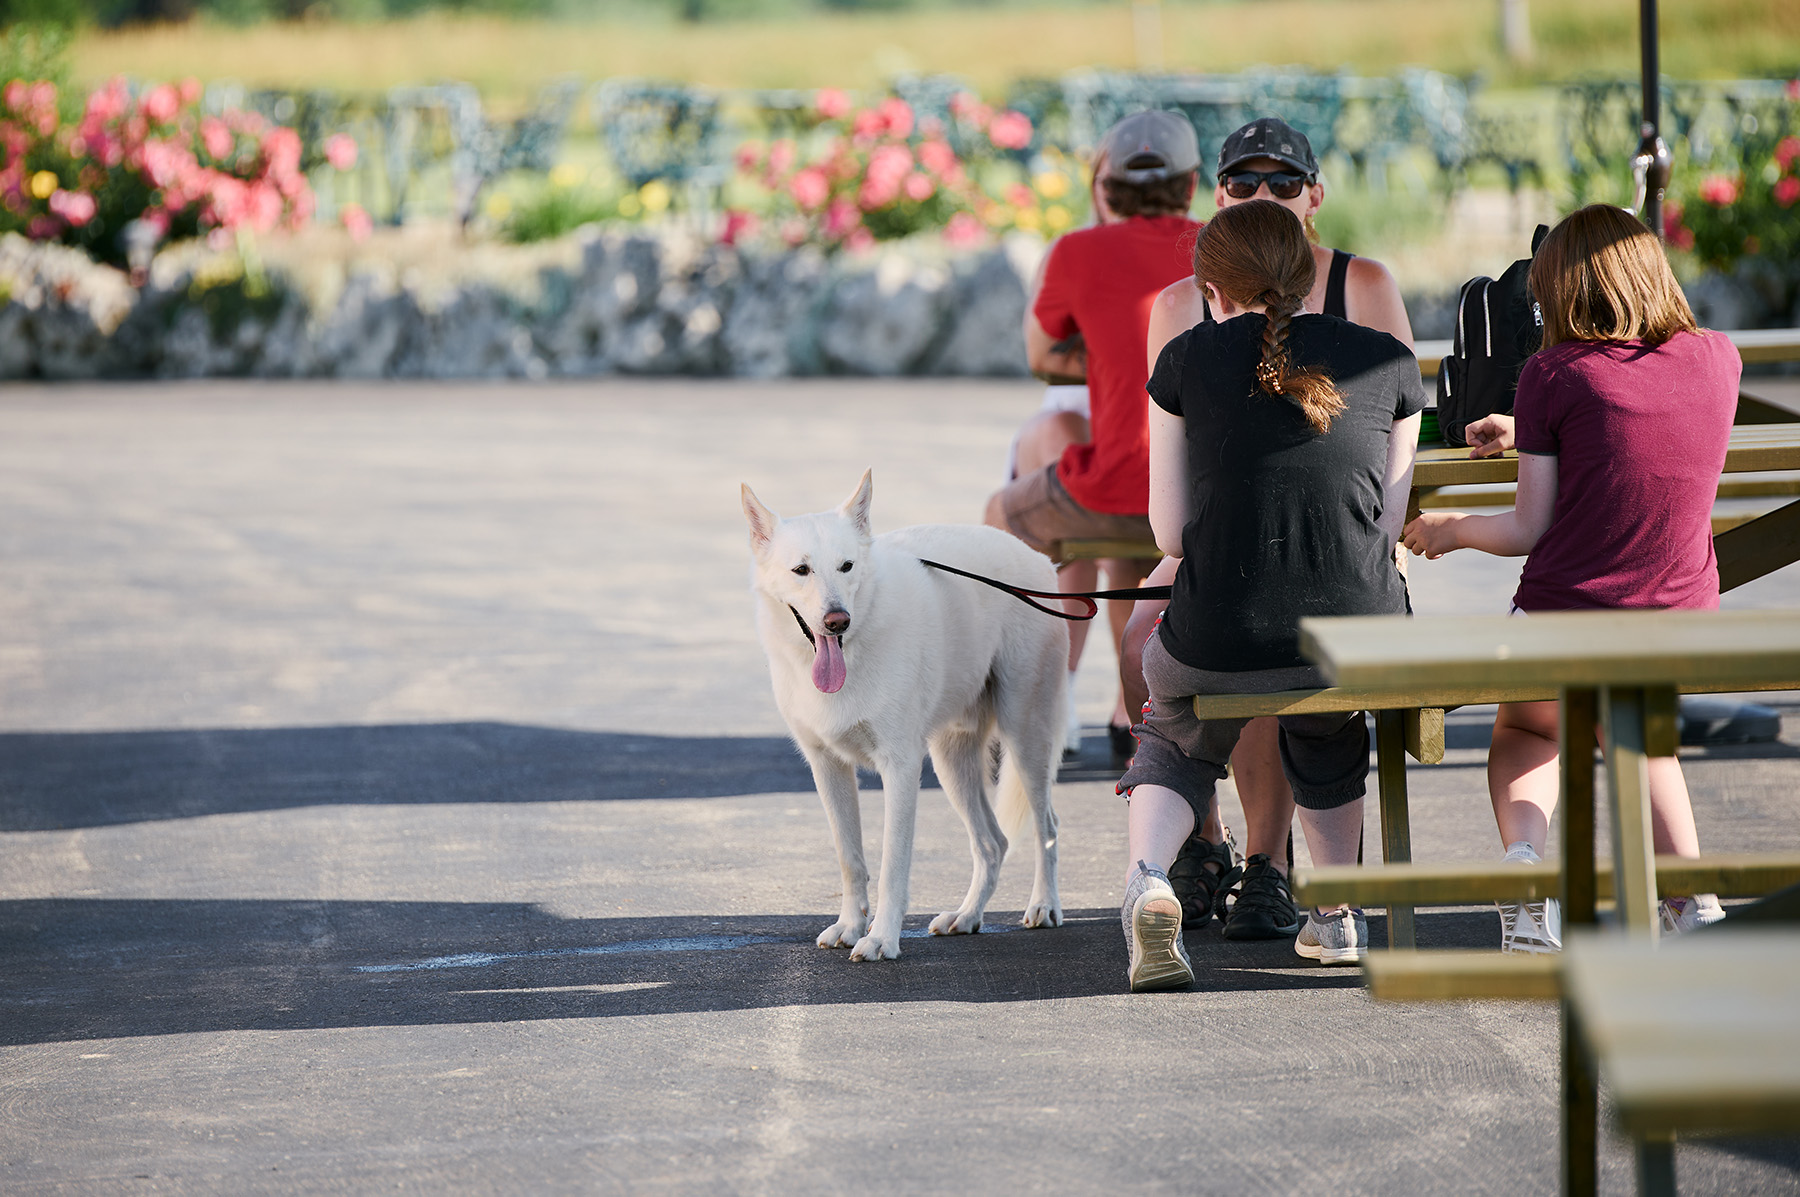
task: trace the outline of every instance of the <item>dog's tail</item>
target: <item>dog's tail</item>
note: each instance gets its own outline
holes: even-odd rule
[[[1022,778],[1011,753],[1003,752],[994,796],[994,813],[999,826],[1009,845],[1017,842],[1031,815],[1031,802]]]

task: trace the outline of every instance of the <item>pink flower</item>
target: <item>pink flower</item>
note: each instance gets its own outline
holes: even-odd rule
[[[735,245],[742,239],[755,233],[758,223],[755,215],[744,210],[728,209],[726,215],[725,223],[719,238],[721,243],[728,245]]]
[[[1703,201],[1716,207],[1728,206],[1735,202],[1739,195],[1739,183],[1735,178],[1722,175],[1712,175],[1701,182],[1699,189],[1699,196]]]
[[[1030,208],[1035,206],[1036,198],[1030,187],[1023,184],[1014,184],[1007,189],[1006,194],[1007,201],[1017,208]]]
[[[816,210],[826,202],[830,191],[830,184],[824,173],[816,168],[809,167],[796,173],[787,186],[795,202],[805,211]]]
[[[231,155],[235,145],[235,139],[225,122],[215,117],[202,118],[199,129],[201,141],[208,155],[217,162],[223,162]]]
[[[814,98],[815,110],[821,118],[828,120],[837,120],[848,114],[850,107],[850,98],[844,90],[833,88],[825,88],[817,91]]]
[[[941,140],[927,140],[920,144],[918,151],[919,160],[927,169],[941,177],[946,177],[956,170],[959,165],[955,153],[947,143]]]
[[[1777,204],[1784,208],[1792,207],[1800,197],[1800,177],[1790,176],[1783,177],[1776,182],[1773,189],[1773,196]]]
[[[1774,152],[1774,156],[1781,170],[1785,172],[1791,168],[1796,159],[1800,159],[1800,137],[1790,135],[1783,138],[1778,142]]]
[[[903,190],[907,197],[917,202],[923,202],[931,198],[936,190],[936,186],[928,176],[922,173],[915,172],[907,176],[903,186]]]
[[[171,121],[177,114],[181,105],[180,96],[175,87],[165,84],[151,89],[140,102],[140,111],[153,122],[163,123]]]
[[[25,106],[27,97],[27,85],[23,80],[15,78],[9,81],[0,92],[0,101],[4,102],[5,106],[15,112],[22,112]]]
[[[968,212],[957,212],[950,219],[944,229],[943,236],[946,242],[954,246],[965,247],[978,243],[985,237],[985,231],[980,221]]]
[[[123,79],[115,78],[104,87],[90,94],[85,108],[85,119],[97,122],[109,122],[124,114],[128,105],[128,95]]]
[[[899,183],[869,177],[859,190],[858,203],[863,211],[871,211],[885,207],[894,202],[899,196]]]
[[[897,188],[899,183],[913,167],[912,153],[903,145],[887,144],[876,149],[871,155],[867,173],[869,179],[878,181],[884,185],[892,184]]]
[[[253,231],[261,233],[273,230],[280,221],[284,205],[283,195],[275,186],[265,181],[250,184],[246,190],[243,212],[244,223]]]
[[[354,138],[344,133],[336,133],[326,138],[323,144],[323,152],[326,160],[333,169],[340,171],[348,171],[356,165],[358,158],[358,146]]]
[[[1018,112],[1006,111],[994,117],[988,128],[988,135],[993,145],[1000,149],[1023,150],[1030,145],[1033,133],[1032,124],[1029,118]]]
[[[889,98],[882,101],[879,107],[879,112],[889,134],[894,137],[903,139],[909,136],[914,126],[914,113],[909,104],[898,98]]]
[[[298,174],[301,152],[301,143],[298,133],[291,128],[279,126],[269,131],[262,144],[262,151],[267,164],[268,174],[275,176],[282,176]]]
[[[26,233],[27,237],[34,240],[46,240],[57,236],[61,231],[61,223],[56,217],[45,214],[39,214],[31,219],[27,226]]]
[[[886,128],[885,119],[879,111],[874,109],[865,109],[857,112],[852,119],[852,137],[860,142],[869,142],[881,137]]]
[[[776,175],[784,174],[792,168],[797,156],[795,143],[792,139],[782,138],[773,142],[769,148],[768,161],[769,170]]]
[[[861,225],[861,216],[855,205],[844,199],[839,199],[832,202],[826,213],[824,230],[828,239],[837,240],[848,234],[850,230]]]
[[[340,221],[349,234],[353,241],[360,243],[368,239],[372,233],[373,222],[367,211],[357,204],[346,204],[340,210]]]
[[[863,253],[873,248],[875,244],[875,238],[869,229],[860,225],[850,231],[845,240],[846,247],[853,253]]]
[[[47,205],[51,212],[67,221],[73,227],[82,227],[92,220],[97,212],[97,204],[94,197],[84,192],[59,189],[51,195]]]
[[[201,83],[197,78],[189,77],[181,81],[178,88],[180,99],[184,105],[193,105],[199,101],[203,93],[203,88]]]
[[[761,143],[752,140],[741,143],[734,152],[734,164],[740,174],[753,174],[761,162],[763,154]]]
[[[1785,88],[1786,97],[1790,100],[1800,101],[1800,78],[1796,78],[1789,81]]]

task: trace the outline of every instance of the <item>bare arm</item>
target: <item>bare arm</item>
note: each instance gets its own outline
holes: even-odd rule
[[[1519,556],[1528,555],[1551,522],[1558,494],[1557,456],[1541,454],[1522,454],[1519,459],[1519,476],[1514,510],[1493,516],[1476,516],[1454,512],[1425,512],[1405,527],[1404,539],[1407,548],[1432,560],[1458,548],[1472,548],[1499,556]]]
[[[1025,320],[1025,337],[1028,367],[1033,374],[1041,380],[1053,384],[1079,384],[1086,379],[1086,360],[1084,351],[1065,352],[1057,348],[1058,342],[1044,330],[1032,312],[1028,311]]]
[[[1399,541],[1409,501],[1422,413],[1415,413],[1410,416],[1394,421],[1391,429],[1388,456],[1383,478],[1383,511],[1380,523],[1390,548]]]
[[[1191,277],[1177,281],[1165,288],[1154,301],[1148,326],[1147,345],[1147,368],[1152,374],[1163,347],[1177,335],[1201,323],[1204,318],[1204,295]]]
[[[1157,547],[1169,557],[1180,557],[1182,553],[1182,535],[1191,517],[1185,421],[1151,401],[1149,409],[1149,465],[1150,479],[1149,516]]]
[[[1414,348],[1414,340],[1409,318],[1397,284],[1385,266],[1372,259],[1357,257],[1349,263],[1346,276],[1346,309],[1348,318],[1354,323],[1389,333],[1401,341],[1410,349]]]

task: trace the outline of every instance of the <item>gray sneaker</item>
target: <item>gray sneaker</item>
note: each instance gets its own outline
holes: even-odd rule
[[[1181,937],[1182,911],[1166,874],[1140,860],[1127,888],[1121,912],[1122,925],[1129,947],[1128,983],[1132,992],[1176,988],[1190,984],[1195,977]]]
[[[1360,909],[1348,908],[1321,915],[1315,910],[1309,910],[1305,924],[1301,928],[1295,942],[1295,950],[1300,956],[1319,961],[1322,965],[1353,964],[1361,962],[1368,953],[1368,930],[1365,916]]]

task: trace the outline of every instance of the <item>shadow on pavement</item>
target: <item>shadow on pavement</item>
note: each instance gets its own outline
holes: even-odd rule
[[[828,916],[563,919],[532,905],[435,902],[215,901],[44,899],[0,903],[0,1043],[8,1045],[244,1029],[309,1029],[671,1014],[843,1003],[1024,1002],[1119,994],[1125,960],[1115,911],[1073,911],[1063,929],[1017,930],[1015,911],[991,914],[984,934],[940,939],[923,934],[924,918],[910,920],[899,961],[853,964],[845,951],[821,951],[812,943]],[[1287,941],[1240,944],[1219,939],[1216,922],[1188,937],[1203,992],[1357,988],[1359,970],[1319,968],[1296,957]],[[1421,916],[1421,941],[1438,947],[1487,941],[1497,932],[1491,916],[1448,913]],[[1383,919],[1374,918],[1373,939],[1383,943]]]
[[[0,735],[0,831],[54,830],[321,805],[591,801],[656,798],[695,798],[814,790],[805,761],[786,737],[679,737],[591,732],[484,722],[442,724],[88,733],[19,733]]]

